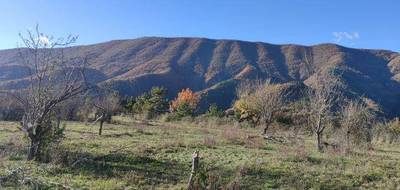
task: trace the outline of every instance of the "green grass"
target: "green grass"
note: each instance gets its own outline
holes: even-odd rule
[[[146,124],[136,123],[132,120],[124,119],[121,125],[106,124],[102,136],[97,135],[98,126],[87,126],[82,123],[72,122],[67,123],[66,137],[62,142],[63,151],[54,152],[55,161],[47,164],[41,164],[25,161],[26,137],[16,128],[17,123],[5,122],[0,122],[0,176],[5,176],[19,167],[25,171],[25,177],[38,184],[40,188],[58,189],[62,186],[83,189],[184,189],[190,173],[190,166],[191,156],[194,151],[200,150],[201,162],[209,168],[209,173],[216,177],[222,188],[235,181],[240,184],[242,189],[352,189],[356,188],[371,189],[395,189],[400,187],[400,145],[374,144],[374,150],[358,150],[346,155],[332,151],[321,153],[316,152],[314,142],[311,137],[304,135],[293,137],[290,132],[275,133],[281,137],[283,142],[264,140],[258,137],[249,139],[245,136],[256,136],[260,133],[258,129],[240,128],[231,124],[226,126],[216,121],[167,123],[157,122],[151,122]],[[11,183],[6,183],[3,188],[16,189],[14,188],[29,189],[33,188],[29,184],[18,188]]]

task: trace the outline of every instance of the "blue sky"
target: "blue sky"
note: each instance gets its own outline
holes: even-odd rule
[[[278,44],[285,44],[289,43],[309,45],[323,43],[336,43],[346,46],[360,48],[386,49],[400,51],[400,1],[396,0],[145,0],[139,1],[131,0],[7,0],[0,0],[0,49],[16,47],[19,41],[18,33],[34,27],[37,22],[45,33],[58,37],[73,34],[79,35],[78,44],[89,44],[107,41],[115,39],[129,39],[146,36],[181,37],[201,37],[221,39],[235,39],[253,41],[260,41]]]

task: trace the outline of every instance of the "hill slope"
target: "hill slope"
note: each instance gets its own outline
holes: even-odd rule
[[[65,48],[66,57],[87,56],[92,70],[89,77],[94,77],[98,82],[110,81],[115,88],[127,95],[137,95],[149,89],[153,86],[163,86],[168,88],[170,97],[174,97],[181,88],[188,88],[205,93],[209,91],[217,95],[222,88],[224,97],[218,98],[213,101],[226,107],[234,97],[236,83],[235,80],[242,79],[271,78],[273,82],[283,83],[295,81],[303,82],[312,80],[313,73],[320,68],[335,64],[343,70],[343,79],[346,83],[348,92],[357,96],[365,96],[379,104],[388,115],[396,115],[400,113],[400,54],[384,50],[351,49],[333,44],[324,44],[312,46],[288,45],[276,45],[258,42],[249,42],[233,40],[214,40],[199,38],[166,38],[150,37],[131,40],[121,40],[85,46],[78,46]],[[18,53],[16,49],[0,51],[0,85],[12,88],[23,82],[27,74],[26,70],[19,64]]]
[[[52,155],[54,161],[46,164],[25,161],[27,142],[18,128],[18,123],[0,122],[0,179],[1,189],[187,189],[187,184],[191,169],[191,158],[194,151],[200,151],[200,163],[207,168],[207,174],[218,189],[230,189],[236,184],[237,189],[398,189],[400,178],[400,155],[398,143],[388,144],[374,143],[372,150],[356,149],[350,154],[344,154],[336,150],[329,149],[324,153],[317,152],[312,137],[297,132],[281,130],[275,134],[278,140],[267,141],[260,136],[258,128],[239,127],[228,120],[220,120],[201,118],[192,123],[184,122],[176,123],[151,122],[146,124],[135,121],[131,118],[113,117],[115,121],[122,122],[126,125],[105,124],[103,136],[98,135],[97,127],[89,127],[83,123],[75,122],[68,122],[60,149]],[[19,175],[10,175],[11,171],[20,171]],[[13,176],[8,179],[3,176]]]

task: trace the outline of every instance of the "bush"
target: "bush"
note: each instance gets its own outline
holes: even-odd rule
[[[175,115],[179,118],[185,117],[188,116],[193,116],[193,110],[187,102],[183,102],[181,103],[177,106],[177,107],[175,111]]]
[[[400,122],[399,118],[397,118],[387,124],[388,130],[390,134],[390,142],[397,141],[399,139],[400,135]]]
[[[36,161],[45,162],[50,162],[53,158],[53,154],[54,152],[58,147],[62,138],[64,138],[65,125],[62,126],[58,125],[50,120],[47,120],[42,124],[48,126],[52,125],[52,127],[47,127],[49,130],[42,132],[43,134],[40,141],[39,142],[37,152],[38,150]]]
[[[245,121],[249,121],[253,126],[257,125],[260,119],[258,111],[256,110],[252,104],[252,102],[246,97],[247,98],[242,98],[238,100],[234,103],[235,116],[240,122]]]
[[[219,110],[218,106],[215,104],[211,104],[208,110],[207,115],[207,116],[212,117],[223,117],[224,115],[223,111]]]
[[[383,140],[387,141],[388,139],[389,143],[398,142],[400,138],[400,119],[398,118],[396,118],[388,122],[377,124],[379,125],[375,126],[374,134],[379,138],[379,137],[383,138]]]
[[[168,111],[168,100],[166,99],[166,95],[167,91],[165,88],[161,87],[153,87],[150,92],[142,94],[142,95],[134,99],[129,100],[127,101],[125,106],[128,110],[129,111],[135,114],[144,114],[146,118],[147,119],[151,119],[156,117]]]
[[[339,136],[344,136],[345,138],[347,149],[348,149],[353,145],[369,145],[372,139],[371,132],[372,124],[374,120],[374,116],[368,106],[360,101],[354,100],[349,102],[345,105],[341,111],[341,115],[339,123],[342,126],[343,134]]]

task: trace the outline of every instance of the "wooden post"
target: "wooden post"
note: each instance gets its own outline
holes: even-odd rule
[[[198,170],[199,166],[199,151],[195,151],[192,156],[192,168],[188,184],[188,188],[186,189],[191,190],[193,188],[194,178],[194,177],[196,174]]]

